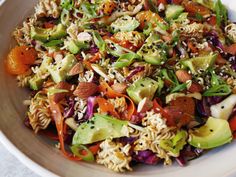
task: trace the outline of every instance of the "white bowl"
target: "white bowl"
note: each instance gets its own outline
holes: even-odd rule
[[[174,177],[178,176],[185,177],[192,177],[196,176],[205,177],[209,177],[236,176],[236,144],[234,143],[216,149],[189,163],[187,167],[182,168],[177,165],[176,164],[170,167],[163,167],[162,165],[154,166],[147,166],[141,165],[135,168],[134,172],[123,174],[114,173],[99,165],[70,161],[64,158],[60,151],[53,147],[52,143],[41,136],[35,135],[23,125],[23,120],[26,108],[22,105],[22,101],[27,97],[27,92],[23,89],[16,88],[16,79],[6,74],[3,67],[3,60],[7,53],[11,45],[15,45],[11,36],[11,32],[32,11],[36,1],[30,0],[7,0],[0,9],[0,39],[1,43],[0,52],[0,98],[1,102],[0,107],[0,140],[6,147],[10,151],[31,169],[43,176],[65,176],[75,177],[79,176],[84,177],[102,177],[115,176],[119,177],[126,176],[147,176],[152,177],[156,176],[161,177]],[[236,19],[236,13],[233,13],[233,9],[236,9],[236,1],[232,0],[223,0],[230,9],[231,18]]]

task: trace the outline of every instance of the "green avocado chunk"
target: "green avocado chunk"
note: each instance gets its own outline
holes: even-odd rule
[[[33,39],[38,40],[40,41],[45,42],[53,40],[59,39],[67,35],[66,31],[66,27],[64,25],[60,24],[58,24],[58,25],[51,29],[47,29],[38,27],[31,27],[31,36]]]
[[[182,13],[184,9],[183,7],[179,5],[178,5],[171,4],[167,5],[167,8],[165,12],[166,18],[169,20],[178,18],[178,16]]]
[[[76,41],[71,40],[68,44],[68,49],[72,54],[76,54],[79,53],[81,49],[86,49],[90,46],[84,42]]]
[[[159,83],[156,81],[150,78],[146,77],[146,78],[141,79],[135,82],[130,86],[127,88],[127,92],[130,98],[137,104],[144,98],[146,97],[150,100],[152,100],[158,88]]]
[[[157,34],[152,33],[146,40],[145,43],[137,53],[140,57],[148,63],[152,64],[153,65],[161,65],[166,59],[166,57],[167,53],[163,47],[164,45],[163,41],[159,38]]]
[[[44,57],[44,58],[40,67],[39,68],[38,72],[34,75],[34,77],[29,80],[29,84],[31,89],[35,90],[39,90],[41,87],[43,83],[46,79],[45,77],[41,77],[44,75],[48,73],[48,69],[47,69],[49,65],[53,62],[53,59],[50,57]]]
[[[128,126],[128,122],[117,119],[110,116],[103,115],[99,114],[95,114],[93,118],[86,122],[81,124],[77,129],[77,130],[73,138],[72,144],[74,145],[79,144],[85,145],[104,140],[110,138],[116,138],[123,137],[127,136],[125,132],[121,130],[127,126]]]
[[[111,25],[111,27],[114,32],[114,33],[121,32],[127,32],[135,30],[140,24],[134,17],[131,17],[127,15],[124,16],[119,18],[114,22]]]
[[[181,64],[184,65],[184,66],[189,68],[193,74],[201,73],[201,72],[206,70],[210,67],[214,65],[216,59],[218,54],[214,53],[216,54],[206,56],[202,56],[188,59],[181,60]]]
[[[76,59],[74,55],[70,54],[68,55],[63,59],[55,65],[52,65],[48,66],[48,70],[54,82],[58,83],[62,81],[65,81],[66,78],[68,73],[71,69],[76,63]]]
[[[209,149],[217,147],[225,144],[231,142],[232,138],[232,134],[230,129],[229,124],[227,120],[217,118],[209,117],[206,123],[206,124],[199,128],[194,130],[190,130],[189,133],[189,141],[188,139],[189,144],[195,147],[203,149]]]

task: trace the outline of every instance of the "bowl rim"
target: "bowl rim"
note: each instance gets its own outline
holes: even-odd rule
[[[13,155],[24,165],[30,169],[37,174],[44,177],[59,177],[59,176],[47,169],[43,167],[34,161],[18,149],[7,137],[0,129],[0,141],[8,152],[9,152]]]
[[[10,140],[4,132],[0,130],[0,141],[8,152],[9,152],[13,155],[23,164],[34,172],[40,176],[47,177],[59,177],[58,175],[46,168],[42,166],[18,149],[15,145],[13,141]],[[230,168],[232,169],[228,169],[222,177],[235,177],[236,175],[236,168]],[[1,6],[3,3],[1,4],[1,2],[6,2],[4,1],[6,0],[0,0],[0,8],[1,10]],[[236,2],[236,1],[234,2],[235,4]]]

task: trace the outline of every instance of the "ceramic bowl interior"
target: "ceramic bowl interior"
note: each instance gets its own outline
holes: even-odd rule
[[[120,174],[114,173],[99,165],[70,161],[64,158],[58,149],[54,148],[54,143],[41,136],[36,135],[30,130],[23,125],[23,120],[25,116],[25,111],[26,109],[21,102],[28,97],[28,92],[23,89],[17,88],[16,79],[6,74],[3,65],[3,60],[10,48],[15,45],[14,41],[11,37],[11,33],[16,26],[22,22],[32,11],[36,1],[32,0],[7,0],[0,9],[0,62],[0,102],[0,133],[1,141],[18,157],[37,172],[44,176],[52,176],[56,175],[66,177],[66,176],[75,177],[79,176],[88,177],[102,177],[115,176],[119,177],[124,176],[144,176],[148,177],[157,176],[161,177],[180,176],[184,177],[195,176],[215,176],[226,176],[234,173],[236,158],[232,158],[236,153],[236,144],[234,143],[225,146],[214,150],[196,160],[189,163],[189,166],[184,168],[180,167],[176,164],[170,167],[163,167],[162,165],[154,166],[149,166],[141,165],[134,168],[134,172],[130,172],[125,174]],[[226,5],[230,8],[230,16],[235,19],[236,13],[231,12],[236,8],[236,1],[225,0]]]

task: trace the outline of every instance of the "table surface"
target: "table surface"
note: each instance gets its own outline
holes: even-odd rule
[[[0,143],[0,177],[39,177],[38,175],[33,172],[29,169],[17,159],[11,154],[10,154],[4,146]]]

